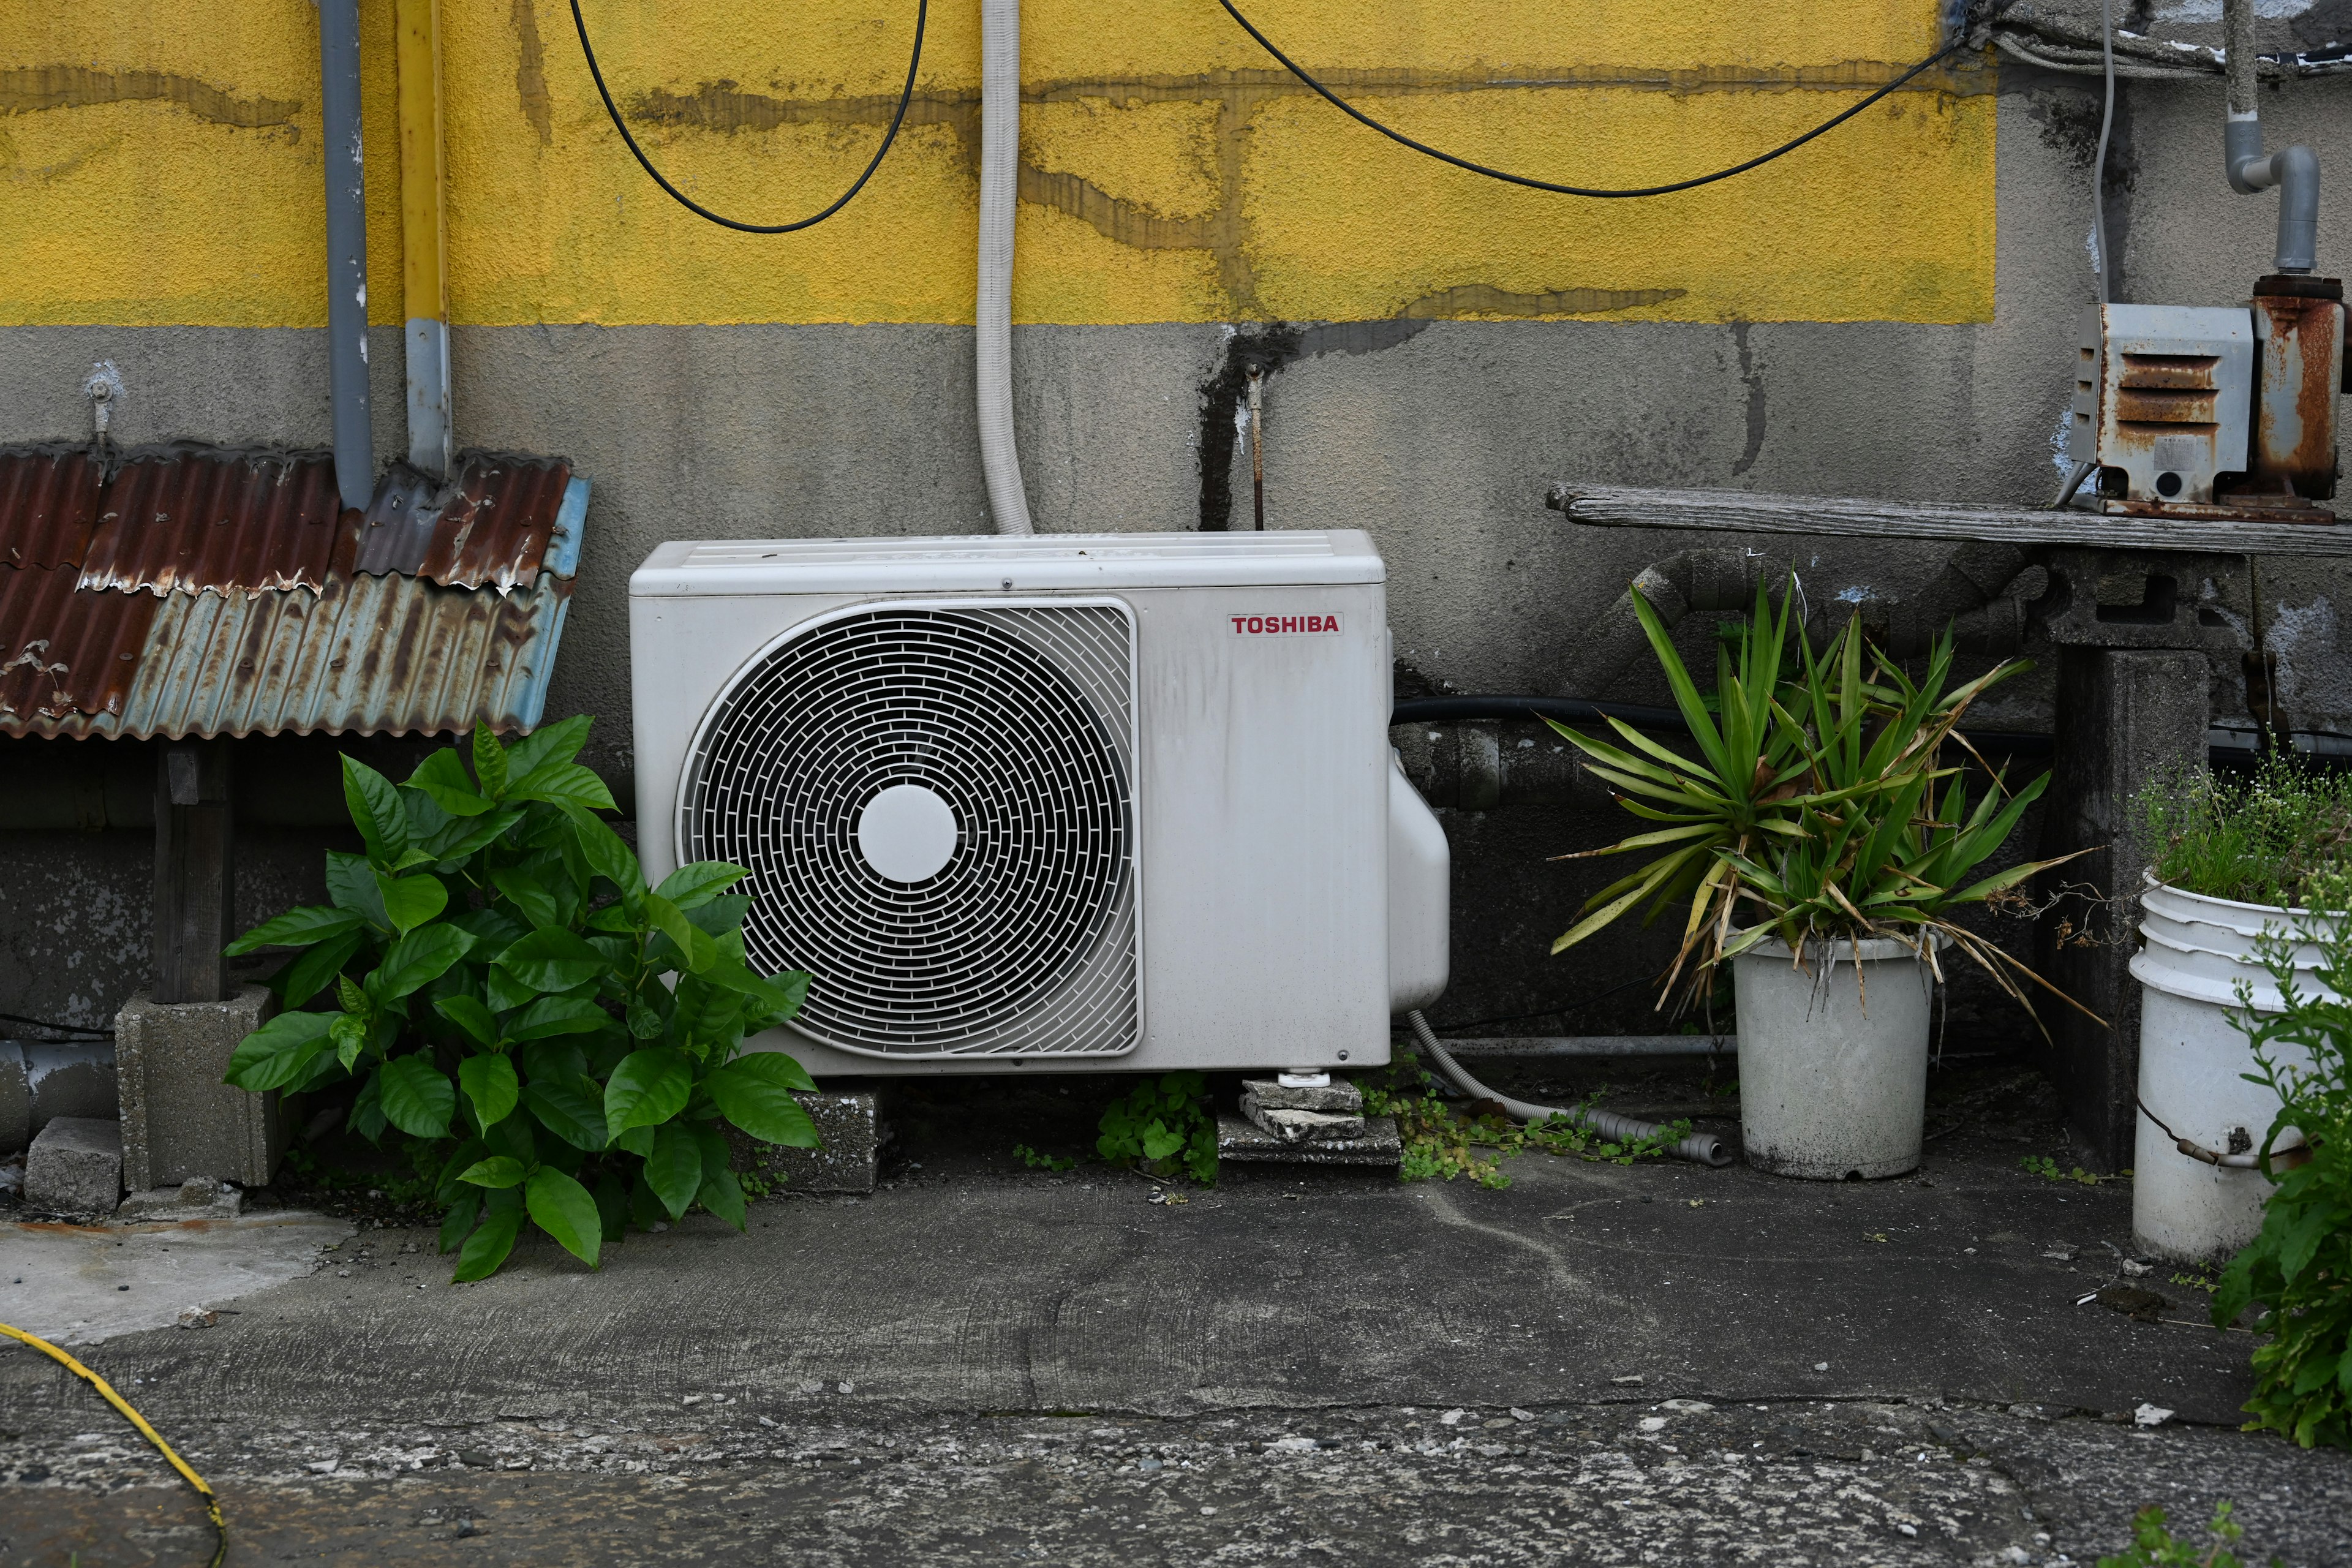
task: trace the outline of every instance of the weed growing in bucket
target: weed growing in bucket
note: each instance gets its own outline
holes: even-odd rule
[[[2264,758],[2249,777],[2231,778],[2203,768],[2170,774],[2136,797],[2135,809],[2153,854],[2152,872],[2162,883],[2200,895],[2250,903],[2297,908],[2310,901],[2312,882],[2352,871],[2352,774],[2325,773],[2291,755],[2274,752]]]
[[[747,872],[719,862],[691,863],[649,889],[634,853],[593,812],[614,805],[602,781],[574,760],[591,723],[584,716],[544,728],[509,746],[478,726],[467,763],[456,746],[431,754],[401,786],[348,757],[342,761],[346,802],[366,853],[328,855],[329,905],[294,909],[245,934],[227,952],[299,949],[270,983],[289,1007],[241,1042],[226,1080],[247,1090],[299,1092],[359,1079],[349,1123],[366,1138],[395,1132],[446,1210],[441,1247],[458,1251],[457,1281],[495,1273],[529,1220],[593,1267],[605,1243],[699,1207],[743,1227],[744,1190],[731,1173],[723,1122],[768,1143],[813,1148],[818,1135],[793,1093],[814,1088],[800,1064],[782,1053],[741,1053],[743,1038],[794,1015],[809,983],[804,973],[761,976],[748,968],[740,927],[751,900],[729,891]]]
[[[2295,937],[2319,950],[2316,981],[2333,995],[2297,987],[2294,940],[2274,931],[2261,940],[2257,951],[2281,993],[2282,1011],[2267,1016],[2253,1012],[2252,986],[2241,980],[2236,1023],[2250,1037],[2259,1071],[2245,1076],[2276,1092],[2281,1107],[2259,1148],[2260,1170],[2272,1184],[2262,1231],[2223,1270],[2212,1306],[2213,1322],[2227,1326],[2251,1304],[2263,1309],[2257,1330],[2272,1336],[2252,1355],[2256,1380],[2250,1426],[2277,1430],[2302,1445],[2352,1446],[2352,921],[2337,919],[2305,922]],[[2324,910],[2352,909],[2352,875],[2337,873],[2311,879],[2305,894]],[[2299,1133],[2308,1156],[2290,1167],[2284,1159],[2289,1131]]]

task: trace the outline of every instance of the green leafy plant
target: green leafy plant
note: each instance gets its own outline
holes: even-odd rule
[[[373,1141],[391,1131],[405,1142],[443,1205],[442,1251],[458,1251],[456,1280],[483,1279],[505,1262],[527,1219],[593,1267],[604,1243],[700,1207],[742,1228],[745,1204],[721,1123],[771,1143],[811,1148],[818,1135],[793,1094],[814,1087],[796,1060],[777,1052],[741,1053],[744,1037],[793,1016],[807,989],[805,974],[758,975],[747,965],[740,928],[751,900],[728,890],[747,873],[723,862],[691,863],[648,888],[633,852],[594,813],[614,804],[597,775],[574,761],[590,722],[575,717],[508,745],[478,726],[466,760],[456,746],[434,752],[399,786],[348,756],[342,761],[346,802],[365,853],[328,855],[329,905],[293,909],[245,934],[227,950],[297,949],[272,983],[288,1006],[236,1048],[226,1080],[248,1090],[307,1091],[356,1079],[350,1127]]]
[[[2234,1521],[2232,1502],[2225,1500],[2218,1504],[2208,1531],[2212,1542],[2200,1556],[2195,1543],[2178,1540],[2168,1529],[2167,1512],[2158,1505],[2145,1506],[2135,1517],[2133,1543],[2125,1552],[2098,1558],[2097,1568],[2243,1568],[2242,1563],[2231,1549],[2243,1537],[2242,1528]]]
[[[1209,1106],[1204,1076],[1186,1070],[1139,1083],[1127,1095],[1113,1103],[1101,1117],[1097,1150],[1103,1160],[1164,1176],[1181,1172],[1205,1184],[1216,1180],[1218,1159],[1216,1127]]]
[[[2258,942],[2258,954],[2280,991],[2282,1010],[2267,1016],[2253,1012],[2252,987],[2242,980],[2235,1022],[2250,1038],[2258,1070],[2244,1077],[2276,1092],[2281,1106],[2258,1151],[2259,1169],[2272,1184],[2261,1232],[2223,1270],[2211,1308],[2216,1325],[2231,1324],[2252,1304],[2263,1309],[2257,1330],[2270,1337],[2252,1353],[2257,1386],[2247,1406],[2252,1427],[2277,1430],[2300,1444],[2352,1447],[2352,921],[2319,920],[2301,921],[2295,941],[2273,931]],[[2308,889],[2323,909],[2352,910],[2352,874],[2316,877]],[[2304,990],[2295,972],[2296,941],[2318,949],[2315,977],[2325,991]],[[2300,1132],[2305,1154],[2292,1157],[2280,1141],[2290,1129]]]
[[[2013,661],[1948,690],[1954,650],[1948,627],[1936,641],[1919,681],[1866,642],[1859,617],[1851,619],[1818,658],[1803,630],[1760,587],[1746,630],[1719,643],[1716,693],[1702,697],[1658,616],[1638,592],[1633,603],[1699,754],[1689,758],[1612,718],[1621,748],[1554,722],[1555,731],[1591,757],[1590,770],[1612,786],[1625,809],[1661,826],[1565,859],[1655,850],[1643,868],[1595,893],[1553,952],[1576,945],[1641,905],[1646,921],[1686,900],[1682,942],[1664,984],[1667,996],[1686,975],[1684,1004],[1703,995],[1720,964],[1776,936],[1803,963],[1809,943],[1891,937],[1909,947],[1939,973],[1937,947],[1948,942],[1971,957],[2021,1003],[2031,970],[1948,916],[1961,906],[1983,903],[2064,858],[2021,864],[1972,881],[2047,784],[2046,774],[2012,792],[2000,772],[1972,798],[1963,770],[1938,761],[1969,705],[1989,688],[2028,667]],[[1784,651],[1793,643],[1800,658],[1790,675]]]
[[[1013,1155],[1029,1168],[1058,1173],[1074,1169],[1080,1162],[1078,1156],[1068,1154],[1054,1154],[1042,1152],[1025,1143],[1015,1143],[1012,1149]]]
[[[2152,853],[2151,871],[2159,880],[2196,894],[2292,908],[2307,902],[2312,881],[2352,871],[2352,774],[2326,773],[2288,752],[2272,752],[2246,776],[2233,778],[2202,768],[2166,775],[2137,796],[2134,808]]]

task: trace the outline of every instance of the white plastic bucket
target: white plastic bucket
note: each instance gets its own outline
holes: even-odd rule
[[[1797,968],[1785,943],[1769,939],[1733,961],[1737,1005],[1742,1139],[1748,1164],[1779,1174],[1820,1181],[1894,1176],[1916,1169],[1921,1154],[1933,980],[1926,966],[1905,943],[1888,939],[1808,946],[1805,967]]]
[[[2220,1157],[2247,1159],[2258,1150],[2280,1106],[2275,1093],[2243,1078],[2256,1067],[2250,1042],[2233,1021],[2238,982],[2249,984],[2255,1012],[2273,1015],[2282,1008],[2279,990],[2253,951],[2265,930],[2286,934],[2313,926],[2310,911],[2242,903],[2196,894],[2150,879],[2142,895],[2144,945],[2129,964],[2142,986],[2133,1215],[2136,1243],[2148,1254],[2190,1261],[2224,1261],[2258,1234],[2271,1184],[2252,1165],[2213,1164],[2180,1150],[2178,1139]],[[2315,947],[2300,942],[2294,958],[2297,990],[2332,996],[2313,973],[2320,958]],[[2298,1047],[2280,1047],[2273,1054],[2282,1065],[2308,1066],[2308,1055]],[[2282,1150],[2301,1142],[2292,1131],[2279,1140]]]

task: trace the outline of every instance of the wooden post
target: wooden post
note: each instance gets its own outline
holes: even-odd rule
[[[224,945],[233,938],[235,872],[230,742],[225,739],[165,742],[158,750],[155,814],[157,857],[154,920],[155,1001],[167,1004],[224,1001],[229,994]]]

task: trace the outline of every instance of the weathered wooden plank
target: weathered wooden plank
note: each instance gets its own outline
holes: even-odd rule
[[[159,1003],[216,1002],[229,996],[223,948],[234,934],[235,853],[229,743],[227,740],[169,742],[158,748],[155,810],[156,863],[153,948],[156,973],[153,999]]]
[[[1575,521],[1600,526],[1922,540],[1943,539],[2119,549],[2195,551],[2312,556],[2352,555],[2352,525],[2207,521],[2106,515],[2084,511],[1835,497],[1808,497],[1715,489],[1671,489],[1561,483],[1550,488],[1547,503]]]

